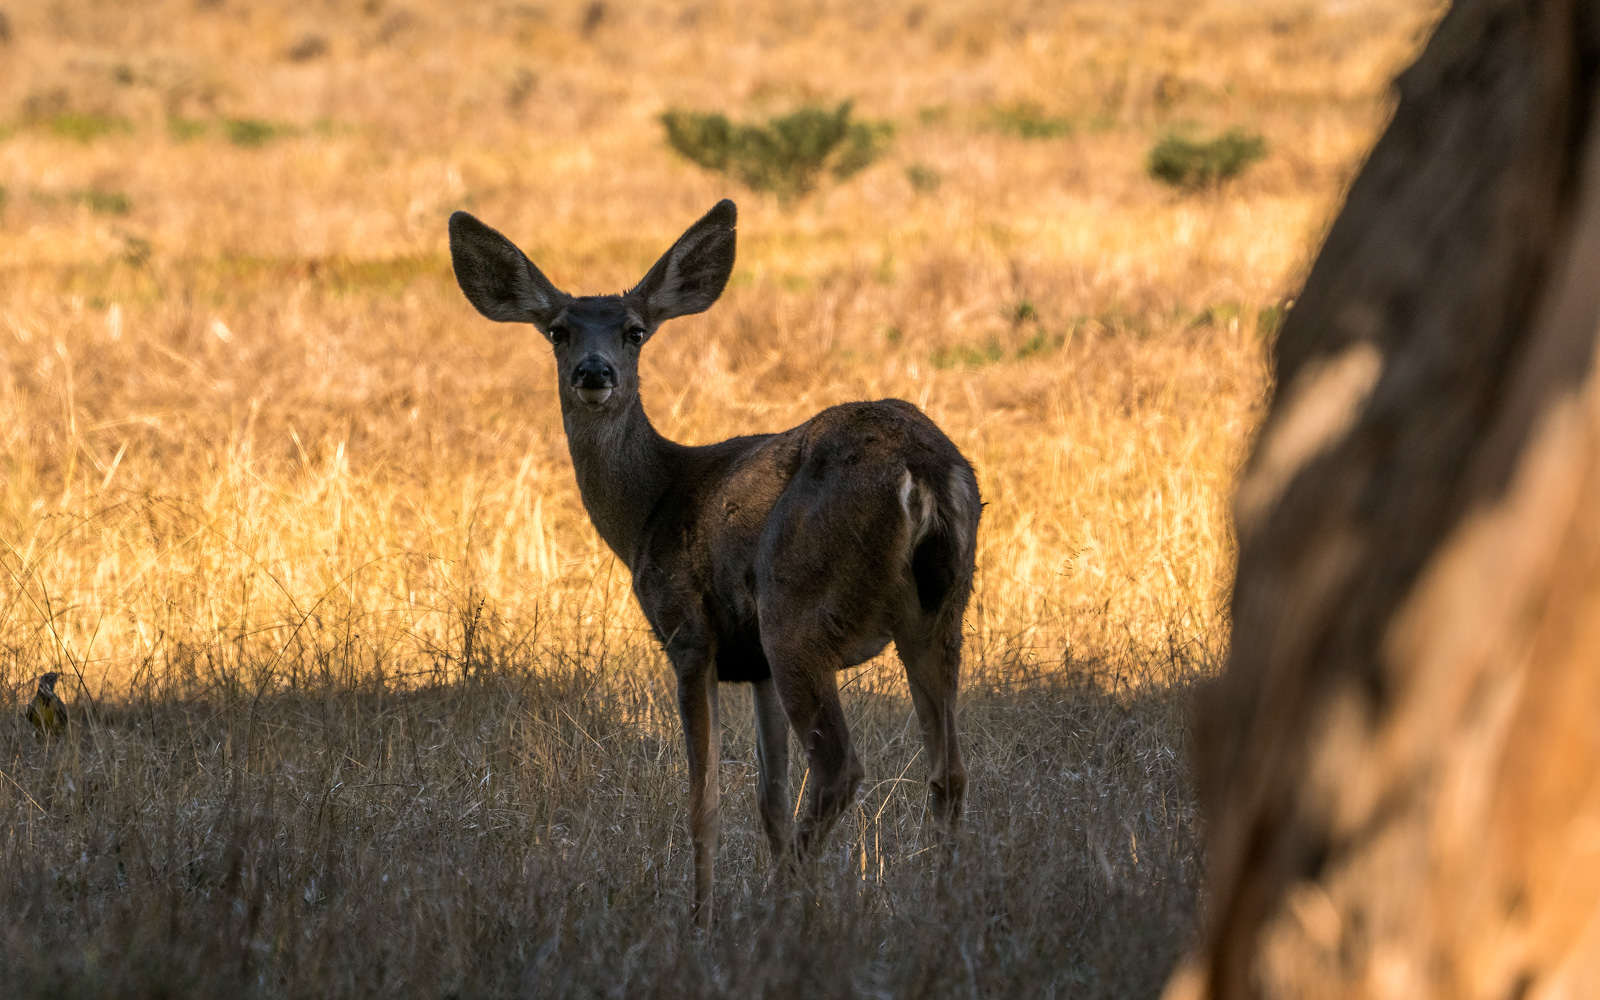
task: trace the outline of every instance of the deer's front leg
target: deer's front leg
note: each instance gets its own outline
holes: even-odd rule
[[[679,707],[687,742],[690,777],[689,811],[695,878],[693,920],[701,929],[710,929],[713,911],[712,902],[715,855],[719,829],[720,791],[719,783],[720,727],[716,671],[711,656],[700,656],[699,662],[679,671]]]

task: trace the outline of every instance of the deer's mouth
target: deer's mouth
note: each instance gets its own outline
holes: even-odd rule
[[[613,393],[618,381],[616,369],[606,357],[592,351],[576,365],[571,374],[571,387],[581,402],[592,407],[597,407],[605,403]]]

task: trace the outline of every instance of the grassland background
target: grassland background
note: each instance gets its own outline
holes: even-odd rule
[[[1180,948],[1198,907],[1197,827],[1183,764],[1182,698],[1226,648],[1230,485],[1264,397],[1272,326],[1389,107],[1387,84],[1440,11],[1437,2],[1081,2],[639,4],[38,0],[4,5],[0,91],[0,683],[25,698],[38,672],[64,670],[68,700],[98,706],[98,721],[48,745],[1,725],[0,973],[25,993],[328,995],[790,995],[1151,995]],[[868,791],[803,890],[769,892],[751,801],[750,725],[742,691],[727,689],[722,922],[709,940],[687,934],[682,760],[669,671],[631,604],[625,572],[588,527],[572,480],[542,341],[473,315],[450,278],[443,219],[463,206],[515,238],[556,283],[579,294],[625,289],[689,222],[725,194],[741,203],[739,263],[722,303],[653,339],[642,364],[646,409],[666,435],[689,443],[790,426],[834,401],[898,395],[926,408],[976,464],[985,500],[963,710],[975,790],[969,834],[944,863],[919,833],[921,764],[893,658],[853,673],[846,695],[869,771]],[[672,105],[752,117],[840,99],[897,128],[885,161],[794,206],[733,188],[668,151],[655,116]],[[1179,194],[1145,176],[1144,153],[1167,130],[1205,134],[1236,126],[1261,132],[1271,152],[1242,178],[1217,191]],[[1018,134],[1024,118],[1066,122],[1046,139]]]

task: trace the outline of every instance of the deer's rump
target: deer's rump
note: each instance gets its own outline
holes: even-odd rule
[[[938,617],[948,606],[962,607],[971,584],[979,503],[973,471],[952,442],[916,407],[899,399],[834,406],[799,427],[757,442],[736,462],[716,509],[723,512],[708,541],[714,581],[706,607],[718,637],[717,674],[725,681],[762,680],[771,673],[767,657],[776,630],[803,633],[838,653],[837,669],[857,665],[882,651],[906,616]],[[743,514],[742,529],[727,511]]]

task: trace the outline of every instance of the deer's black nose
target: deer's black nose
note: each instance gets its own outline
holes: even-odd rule
[[[572,382],[574,388],[585,389],[605,389],[614,388],[617,383],[615,370],[607,360],[598,354],[592,354],[581,360],[573,371]]]

